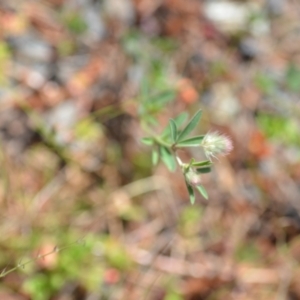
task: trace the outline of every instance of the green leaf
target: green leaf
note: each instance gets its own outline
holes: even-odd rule
[[[160,146],[160,152],[162,161],[163,161],[170,171],[175,171],[176,167],[176,162],[174,157],[168,148],[164,147],[165,146]]]
[[[169,120],[170,129],[172,140],[175,144],[176,141],[177,135],[177,127],[175,121],[172,119]]]
[[[178,115],[178,116],[174,118],[175,124],[176,122],[177,127],[179,127],[186,121],[188,117],[188,113],[186,112],[184,112]]]
[[[197,168],[196,171],[198,173],[207,173],[211,172],[211,167],[203,167],[201,168]]]
[[[166,90],[158,93],[154,93],[153,95],[147,95],[146,98],[147,98],[143,104],[145,114],[146,113],[155,114],[160,111],[169,102],[175,99],[175,94],[174,90]]]
[[[192,162],[192,166],[196,167],[209,166],[212,164],[211,161],[207,160],[206,161],[194,162]]]
[[[185,122],[188,117],[188,113],[186,112],[184,112],[182,113],[173,119],[176,124],[177,129],[179,127]],[[162,131],[161,136],[161,137],[165,137],[169,135],[170,131],[170,126],[168,126]]]
[[[200,109],[193,117],[190,121],[182,131],[179,136],[177,140],[179,142],[181,141],[196,127],[200,120],[202,113]]]
[[[176,95],[174,91],[175,90],[167,90],[163,91],[157,95],[156,95],[153,97],[151,97],[151,101],[152,103],[156,103],[160,105],[160,107],[161,107],[174,99]]]
[[[157,165],[159,158],[159,154],[157,149],[153,149],[152,152],[152,163],[154,166]]]
[[[145,137],[141,139],[141,142],[146,145],[153,145],[154,142],[153,138]]]
[[[203,135],[199,136],[197,136],[180,141],[178,144],[175,145],[178,147],[195,147],[200,145],[205,136]]]
[[[192,205],[195,203],[195,196],[193,188],[187,181],[185,181],[189,195],[190,201]]]
[[[196,187],[202,196],[207,200],[208,200],[208,195],[206,189],[201,185],[200,185],[196,186]]]

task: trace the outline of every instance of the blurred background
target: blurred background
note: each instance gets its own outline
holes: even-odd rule
[[[185,0],[64,0],[33,1],[1,0],[0,5],[0,214],[0,299],[7,300],[120,300],[207,300],[300,299],[300,141],[299,137],[300,121],[300,2],[296,0],[213,1]],[[208,202],[198,194],[195,205],[191,206],[181,172],[170,173],[162,164],[151,167],[151,149],[139,142],[144,135],[142,123],[153,124],[154,132],[160,133],[171,118],[182,112],[194,113],[200,108],[204,111],[197,131],[199,135],[214,129],[229,136],[233,141],[234,149],[229,156],[215,161],[212,173],[202,175],[202,181],[209,194]],[[184,156],[202,156],[200,148]]]

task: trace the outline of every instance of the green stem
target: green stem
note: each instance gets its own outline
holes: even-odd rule
[[[168,143],[159,137],[156,133],[151,130],[145,122],[141,122],[141,125],[144,131],[151,136],[156,143],[162,146],[166,147],[171,150],[172,150],[172,145]]]
[[[35,258],[29,260],[23,263],[18,263],[18,265],[8,270],[4,269],[2,271],[0,274],[0,278],[2,278],[20,268],[24,268],[27,265],[31,263],[40,259],[44,259],[45,257],[57,252],[59,252],[63,250],[71,247],[75,245],[76,244],[80,245],[79,240],[75,242],[73,242],[65,246],[59,248],[57,247],[53,247],[55,248],[51,251],[42,255],[39,255]]]
[[[166,142],[160,138],[158,137],[152,136],[152,137],[156,143],[162,146],[166,147],[171,150],[172,150],[172,145]]]

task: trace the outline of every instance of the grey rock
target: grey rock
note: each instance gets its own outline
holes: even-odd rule
[[[17,59],[26,62],[50,62],[52,55],[52,50],[49,44],[33,34],[29,34],[16,37],[11,37],[8,41],[9,45],[14,49],[14,53]]]
[[[135,18],[135,13],[133,4],[131,0],[105,0],[104,3],[104,9],[108,15],[114,18],[116,18],[123,22],[127,24],[131,24],[134,22]]]
[[[61,60],[58,66],[58,78],[63,82],[65,82],[71,78],[74,74],[75,73],[84,67],[88,62],[89,56],[87,55],[74,55]]]
[[[271,15],[276,16],[281,15],[283,13],[285,1],[283,0],[266,0],[266,7],[268,11]]]
[[[87,43],[94,43],[99,41],[102,40],[105,35],[106,31],[106,29],[100,13],[101,11],[99,6],[93,7],[89,6],[84,9],[82,14],[83,14],[84,21],[86,22],[88,28],[86,34],[85,32],[84,39],[85,39]]]
[[[249,37],[241,40],[239,47],[240,52],[243,59],[247,61],[254,59],[259,53],[259,51],[258,42],[254,39]]]
[[[65,144],[68,139],[69,133],[72,128],[77,121],[78,117],[78,110],[76,106],[74,101],[68,100],[58,105],[48,112],[45,117],[47,126],[50,132],[54,128],[56,133],[55,140],[60,144]]]

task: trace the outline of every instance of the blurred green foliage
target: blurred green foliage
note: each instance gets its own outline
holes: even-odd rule
[[[175,100],[176,92],[175,79],[170,78],[170,72],[173,66],[172,66],[169,55],[175,51],[176,47],[175,41],[171,39],[165,39],[159,38],[147,39],[140,33],[133,30],[128,33],[123,39],[123,47],[132,58],[137,66],[139,66],[142,73],[142,76],[140,92],[137,100],[139,105],[138,111],[140,118],[147,122],[154,124],[158,124],[155,115],[163,110],[169,102]]]
[[[290,64],[286,71],[285,78],[287,88],[294,92],[299,92],[300,90],[300,69],[294,64]]]
[[[11,57],[11,52],[6,42],[2,41],[0,41],[0,70],[1,68],[0,75],[0,85],[6,85],[8,82],[7,73],[6,75],[6,70],[8,66],[8,63]]]
[[[237,250],[235,254],[235,257],[237,261],[249,262],[253,262],[258,263],[262,260],[262,254],[254,243],[245,243],[241,245],[240,245]]]
[[[269,75],[265,73],[259,73],[255,78],[255,82],[258,88],[264,93],[268,95],[270,95],[274,92],[276,87],[276,83],[274,79]]]
[[[70,12],[72,11],[68,12],[63,16],[63,20],[65,21],[66,26],[72,33],[77,34],[82,34],[86,31],[87,27],[87,25],[82,16],[79,12]]]
[[[277,115],[271,114],[266,114],[268,113],[262,114],[262,113],[258,115],[257,120],[260,127],[265,133],[268,137],[286,145],[300,146],[299,133],[299,122],[295,118],[285,117]]]
[[[204,212],[203,213],[203,208],[199,207],[198,206],[196,210],[194,207],[190,206],[191,207],[186,207],[181,213],[178,224],[179,225],[179,229],[182,235],[186,237],[193,236],[195,232],[196,229],[197,231],[197,225],[200,221]]]

